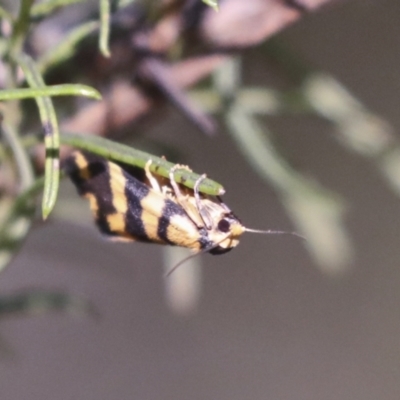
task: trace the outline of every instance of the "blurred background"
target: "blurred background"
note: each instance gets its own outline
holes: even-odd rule
[[[248,163],[244,143],[229,131],[219,115],[217,134],[210,138],[199,131],[171,105],[135,126],[140,135],[131,144],[159,154],[172,148],[178,160],[224,184],[226,190],[225,201],[249,228],[295,231],[311,237],[308,243],[291,236],[245,234],[237,248],[223,256],[202,255],[195,261],[201,265],[184,265],[168,280],[164,278],[166,258],[171,257],[161,246],[141,244],[117,244],[103,240],[94,226],[86,202],[78,198],[72,184],[64,179],[54,215],[45,223],[37,222],[22,248],[0,278],[0,293],[8,295],[36,288],[65,292],[89,301],[96,308],[96,315],[72,315],[64,312],[39,315],[5,314],[0,322],[0,396],[9,399],[115,399],[247,399],[322,400],[336,399],[391,400],[400,399],[400,298],[399,193],[396,186],[397,157],[377,161],[372,143],[389,143],[386,150],[396,149],[400,128],[398,106],[400,49],[400,3],[395,0],[357,0],[334,3],[306,16],[274,37],[270,53],[265,44],[241,52],[241,57],[213,74],[214,85],[222,85],[224,71],[240,68],[241,86],[286,89],[291,85],[274,57],[274,49],[283,48],[318,78],[325,73],[322,88],[340,95],[336,105],[314,114],[323,100],[316,100],[313,112],[272,113],[256,117],[260,127],[273,133],[274,145],[314,189],[315,193],[294,204],[280,184],[267,184],[257,161]],[[339,118],[341,104],[354,111],[350,123],[360,122],[359,135],[352,135]],[[193,92],[194,99],[205,93],[204,88]],[[236,85],[234,72],[228,87]],[[328,203],[330,211],[319,211]],[[183,290],[182,299],[173,295]]]

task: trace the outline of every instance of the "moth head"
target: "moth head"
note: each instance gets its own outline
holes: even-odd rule
[[[279,231],[271,230],[257,230],[244,227],[239,219],[231,212],[222,215],[215,226],[208,231],[208,237],[210,240],[210,247],[204,248],[198,252],[187,257],[182,260],[167,272],[166,277],[170,276],[173,272],[188,260],[194,257],[196,257],[204,253],[208,253],[215,255],[223,254],[231,250],[239,244],[240,236],[245,232],[249,232],[263,234],[287,234],[297,236],[303,239],[306,239],[304,237],[294,232]]]
[[[238,245],[240,240],[241,235],[245,232],[249,232],[261,234],[288,234],[302,237],[294,232],[290,232],[271,230],[258,230],[245,227],[232,211],[217,197],[217,201],[209,198],[203,198],[201,202],[202,213],[202,218],[204,221],[204,225],[207,231],[207,235],[210,242],[209,253],[214,255],[226,253]]]
[[[240,240],[240,236],[247,230],[242,224],[238,218],[231,212],[223,214],[216,224],[212,228],[209,232],[209,237],[210,241],[218,245],[209,251],[212,254],[222,254],[229,251],[238,245]]]
[[[200,207],[196,207],[196,211],[207,238],[207,243],[206,247],[211,254],[222,254],[230,250],[238,245],[240,236],[244,233],[245,229],[240,221],[226,205],[218,198],[207,197],[203,196],[200,203]]]

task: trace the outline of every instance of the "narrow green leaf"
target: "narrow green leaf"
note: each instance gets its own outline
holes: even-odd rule
[[[2,271],[10,262],[26,236],[32,224],[36,209],[34,199],[43,189],[44,183],[44,179],[37,179],[32,185],[27,188],[15,199],[13,199],[11,203],[6,197],[1,197],[1,208],[5,215],[0,227],[0,271]]]
[[[99,46],[100,50],[104,57],[110,57],[109,43],[110,27],[110,4],[109,0],[100,0],[100,27]]]
[[[44,137],[46,153],[45,170],[45,181],[42,205],[42,215],[45,220],[54,207],[57,198],[59,183],[59,147],[60,143],[59,138],[59,130],[58,123],[54,107],[51,98],[47,97],[37,97],[36,100],[44,132]],[[42,77],[38,71],[36,66],[32,59],[26,55],[20,55],[17,59],[18,64],[20,65],[24,73],[29,86],[33,88],[44,88],[45,84]]]
[[[1,127],[1,134],[11,149],[17,166],[19,178],[19,188],[23,193],[15,199],[10,196],[2,196],[0,205],[1,209],[0,238],[0,271],[2,271],[8,264],[25,238],[31,226],[34,215],[34,209],[32,202],[20,201],[21,197],[32,187],[34,180],[34,175],[33,168],[26,150],[16,132],[9,126],[3,123]]]
[[[117,3],[116,8],[117,6],[117,10],[119,10],[123,8],[128,6],[128,5],[132,4],[138,0],[119,0]]]
[[[218,0],[202,0],[203,2],[204,3],[211,7],[212,8],[217,12],[219,11],[219,9]]]
[[[2,135],[8,143],[13,153],[15,161],[17,166],[20,179],[20,189],[24,190],[31,186],[34,180],[34,174],[31,162],[28,154],[26,149],[22,143],[18,135],[11,126],[7,126],[4,122],[1,127],[1,131]]]
[[[34,0],[22,0],[20,3],[19,14],[13,26],[13,29],[10,41],[10,46],[11,54],[16,54],[21,50],[22,46],[26,33],[29,28],[29,14]]]
[[[13,100],[20,99],[33,98],[57,96],[80,96],[92,98],[97,100],[101,99],[101,94],[95,89],[91,87],[85,85],[79,84],[62,84],[58,85],[39,87],[35,87],[4,90],[0,90],[0,100]]]
[[[13,17],[11,13],[8,11],[2,6],[0,6],[0,17],[1,19],[5,19],[9,21],[9,22],[13,21]]]
[[[147,162],[152,159],[150,170],[157,175],[169,178],[169,172],[176,164],[167,161],[163,159],[147,153],[140,151],[128,146],[105,139],[97,136],[87,135],[86,136],[63,132],[60,138],[62,143],[95,153],[108,159],[118,161],[139,167],[144,168]],[[185,169],[177,169],[174,175],[175,181],[189,188],[193,189],[196,182],[201,176]],[[203,180],[199,187],[199,191],[205,194],[214,195],[223,195],[225,191],[222,185],[208,178]]]
[[[54,11],[58,8],[64,6],[70,5],[81,2],[86,1],[84,0],[47,0],[34,5],[31,10],[30,16],[36,18],[44,17]]]
[[[353,249],[344,225],[343,218],[344,210],[343,203],[339,197],[319,185],[314,181],[302,175],[293,168],[289,164],[279,153],[275,147],[267,129],[259,124],[255,117],[244,113],[237,106],[233,106],[226,114],[226,122],[229,128],[229,132],[246,158],[260,176],[274,186],[281,198],[284,206],[294,222],[306,238],[306,246],[319,264],[327,272],[333,274],[341,274],[348,266],[353,256]]]

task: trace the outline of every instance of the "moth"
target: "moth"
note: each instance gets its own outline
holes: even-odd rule
[[[244,232],[267,233],[287,233],[279,231],[263,231],[246,228],[237,217],[223,202],[220,196],[207,195],[199,191],[199,186],[206,176],[202,175],[196,182],[192,190],[174,181],[174,174],[177,169],[189,167],[177,165],[169,170],[169,179],[150,173],[150,160],[144,169],[111,161],[91,153],[76,151],[66,160],[66,170],[81,196],[88,200],[96,223],[101,232],[111,239],[127,241],[137,241],[186,247],[196,252],[207,252],[214,255],[226,253],[238,245],[241,236]]]

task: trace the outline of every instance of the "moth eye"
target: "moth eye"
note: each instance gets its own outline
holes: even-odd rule
[[[225,233],[229,232],[231,223],[226,219],[221,219],[218,223],[218,228],[221,232]]]

